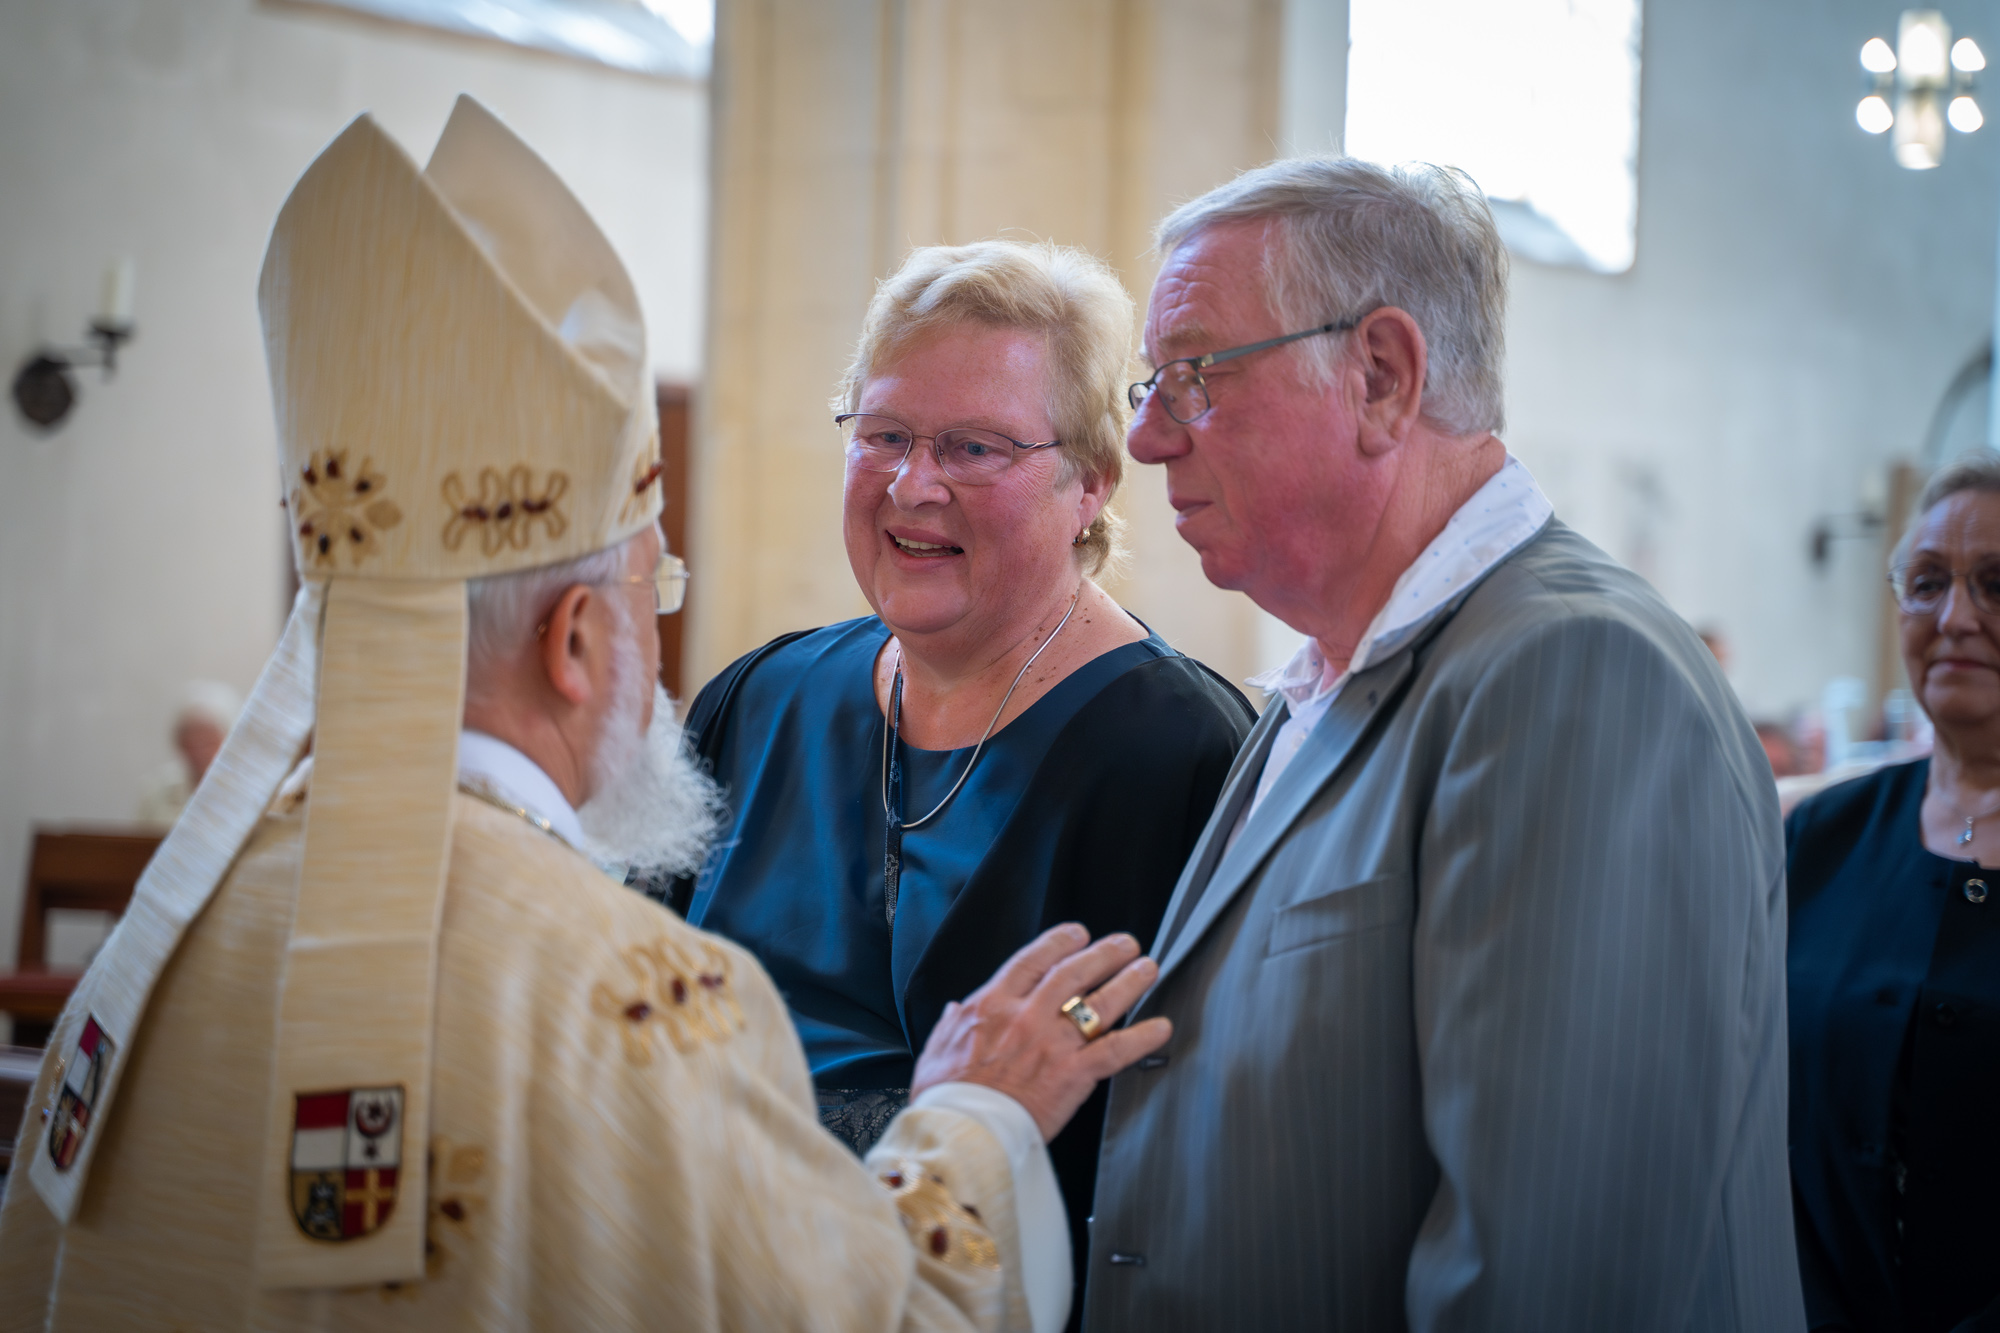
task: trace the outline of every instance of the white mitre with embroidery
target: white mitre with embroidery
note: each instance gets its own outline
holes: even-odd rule
[[[362,1238],[333,1246],[310,1239],[292,1215],[290,1158],[305,1099],[338,1089],[366,1092],[371,1144],[420,1165],[428,1116],[435,966],[465,672],[468,579],[565,561],[621,542],[654,521],[661,507],[657,430],[637,298],[612,248],[549,167],[480,105],[462,96],[423,171],[366,115],[353,122],[305,172],[275,222],[259,289],[301,590],[283,637],[217,759],[137,887],[132,904],[74,997],[54,1038],[66,1059],[54,1122],[38,1137],[27,1175],[59,1221],[73,1218],[151,990],[311,737],[314,757],[301,877],[283,984],[256,1259],[260,1285],[325,1287],[419,1278],[424,1271],[425,1172],[409,1170],[386,1223]]]

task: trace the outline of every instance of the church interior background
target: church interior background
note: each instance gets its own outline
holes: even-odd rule
[[[71,411],[49,428],[0,407],[0,968],[12,959],[32,829],[129,823],[188,681],[248,688],[276,638],[290,592],[254,286],[270,221],[303,163],[363,109],[408,145],[429,145],[461,90],[482,99],[548,158],[613,240],[642,294],[663,402],[688,423],[677,505],[694,584],[676,639],[681,694],[769,636],[862,612],[839,542],[839,453],[826,406],[872,286],[913,245],[1013,234],[1085,246],[1112,262],[1144,306],[1150,225],[1170,207],[1273,155],[1331,150],[1464,164],[1491,194],[1514,253],[1505,437],[1569,522],[1654,583],[1685,617],[1727,642],[1727,669],[1750,715],[1861,742],[1897,726],[1883,559],[1914,485],[1943,461],[1986,442],[2000,203],[2000,128],[1951,131],[1938,167],[1913,171],[1855,112],[1874,79],[1855,58],[1870,37],[1896,38],[1900,7],[1877,0],[1228,0],[718,0],[63,0],[0,0],[0,355],[12,373],[44,350],[85,346],[92,318],[130,313],[114,372],[77,364]],[[1238,595],[1213,589],[1176,536],[1158,470],[1133,467],[1122,501],[1133,552],[1111,591],[1176,646],[1238,680],[1288,657],[1297,637]],[[84,916],[53,921],[47,961],[75,965],[103,927]],[[1987,51],[2000,50],[1992,6],[1952,0],[1943,17]],[[477,13],[514,15],[479,32]]]

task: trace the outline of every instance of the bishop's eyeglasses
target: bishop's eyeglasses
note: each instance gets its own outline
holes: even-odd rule
[[[650,584],[654,590],[657,615],[673,614],[681,610],[684,604],[689,573],[688,567],[681,558],[672,554],[662,554],[651,576],[617,578],[605,582],[628,584]]]
[[[1169,416],[1177,423],[1189,425],[1210,409],[1211,405],[1205,380],[1200,372],[1214,365],[1309,337],[1353,330],[1364,316],[1356,316],[1293,333],[1197,357],[1176,359],[1159,366],[1148,380],[1128,386],[1128,402],[1135,413],[1142,411],[1149,398],[1157,395]]]
[[[1061,441],[1024,442],[984,428],[950,427],[931,436],[920,435],[896,420],[876,414],[842,413],[833,418],[842,433],[846,455],[857,467],[871,471],[898,472],[918,440],[929,439],[940,468],[951,478],[967,485],[987,485],[996,482],[1022,453],[1059,446]]]
[[[1973,606],[1983,615],[2000,617],[2000,558],[1989,558],[1978,561],[1968,570],[1955,570],[1937,559],[1920,556],[1895,568],[1890,575],[1892,591],[1900,607],[1910,615],[1929,615],[1938,611],[1955,583],[1962,578]]]

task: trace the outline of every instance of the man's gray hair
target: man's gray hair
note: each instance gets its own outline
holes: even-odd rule
[[[488,672],[509,662],[532,641],[536,627],[565,590],[574,585],[610,582],[623,577],[629,544],[643,535],[643,531],[622,543],[563,562],[469,581],[468,686],[476,685]]]
[[[1321,157],[1286,158],[1249,171],[1169,214],[1155,233],[1158,252],[1164,257],[1202,230],[1227,222],[1269,220],[1275,242],[1266,249],[1264,277],[1268,307],[1287,333],[1393,306],[1410,314],[1423,332],[1429,356],[1421,411],[1452,435],[1501,430],[1504,424],[1502,379],[1508,258],[1483,194],[1469,176],[1454,168],[1417,163],[1386,167],[1350,158]],[[1314,337],[1291,345],[1322,378],[1332,374],[1340,344]]]
[[[1902,537],[1891,553],[1889,564],[1892,570],[1903,563],[1914,543],[1922,518],[1938,505],[1953,495],[1971,491],[2000,494],[2000,453],[1983,450],[1960,458],[1933,476],[1924,487]]]

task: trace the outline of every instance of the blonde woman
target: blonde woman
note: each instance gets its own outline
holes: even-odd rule
[[[1048,245],[992,243],[918,250],[875,294],[827,444],[845,450],[844,535],[851,568],[875,615],[776,640],[718,675],[691,706],[689,729],[730,798],[730,823],[683,905],[690,920],[752,948],[786,995],[820,1090],[823,1122],[861,1151],[907,1098],[913,1060],[945,1005],[977,987],[1009,954],[1050,924],[1078,920],[1095,935],[1125,930],[1147,945],[1254,714],[1240,693],[1127,615],[1092,579],[1115,551],[1116,525],[1106,508],[1121,478],[1131,301],[1110,271],[1085,253]],[[1082,1255],[1105,1095],[1102,1089],[1050,1147]]]

